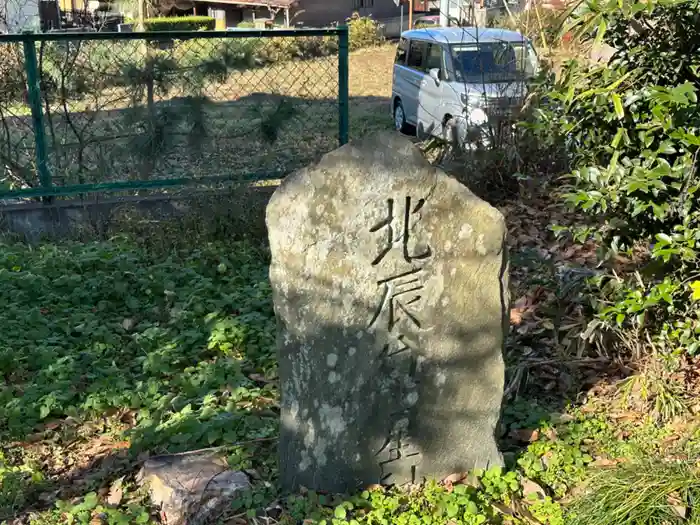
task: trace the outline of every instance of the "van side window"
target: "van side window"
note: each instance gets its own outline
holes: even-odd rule
[[[395,59],[395,63],[400,65],[404,65],[406,61],[407,52],[408,48],[408,43],[406,39],[402,38],[399,43]]]
[[[425,42],[417,41],[412,41],[410,44],[407,63],[408,66],[415,69],[422,70],[425,58],[426,44]]]
[[[436,44],[429,44],[427,51],[427,57],[425,63],[424,69],[426,72],[432,69],[436,69],[440,70],[441,78],[444,78],[443,55],[441,46]]]

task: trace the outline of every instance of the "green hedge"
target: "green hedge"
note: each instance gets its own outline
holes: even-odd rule
[[[145,31],[184,31],[191,30],[195,31],[202,30],[211,30],[215,29],[215,18],[207,16],[186,16],[182,17],[171,17],[151,18],[144,21]]]

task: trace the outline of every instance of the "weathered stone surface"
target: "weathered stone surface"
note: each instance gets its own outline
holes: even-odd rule
[[[204,522],[218,511],[226,508],[239,493],[250,488],[248,477],[242,472],[228,470],[225,459],[215,454],[207,453],[162,456],[147,460],[138,476],[139,483],[148,485],[152,502],[161,508],[161,519],[169,525],[195,525]]]
[[[409,140],[392,133],[375,135],[326,155],[319,164],[289,176],[276,191],[266,210],[272,258],[270,273],[279,328],[278,341],[282,401],[280,450],[281,481],[285,489],[309,488],[341,491],[373,483],[403,483],[444,476],[502,462],[493,436],[500,411],[504,377],[502,350],[506,320],[506,282],[505,227],[502,215],[455,180],[429,165]]]

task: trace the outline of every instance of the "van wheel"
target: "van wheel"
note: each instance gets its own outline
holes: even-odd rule
[[[402,133],[408,133],[408,125],[406,121],[405,112],[401,101],[397,101],[394,108],[394,125],[396,130]]]

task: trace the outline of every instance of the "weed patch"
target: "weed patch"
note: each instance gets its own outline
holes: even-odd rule
[[[0,294],[6,307],[0,316],[4,328],[0,341],[0,371],[4,380],[0,392],[0,435],[5,443],[43,439],[46,433],[71,440],[82,439],[69,429],[103,419],[103,432],[110,432],[106,418],[116,422],[112,432],[125,437],[133,455],[145,450],[156,453],[230,444],[230,461],[234,467],[270,469],[266,459],[257,462],[255,452],[272,444],[277,425],[274,344],[275,329],[264,256],[248,244],[204,245],[199,249],[174,253],[164,259],[154,260],[144,250],[126,242],[47,245],[35,249],[14,245],[0,248]],[[43,479],[41,471],[33,471],[24,463],[2,458],[2,514],[22,505],[26,487]]]

